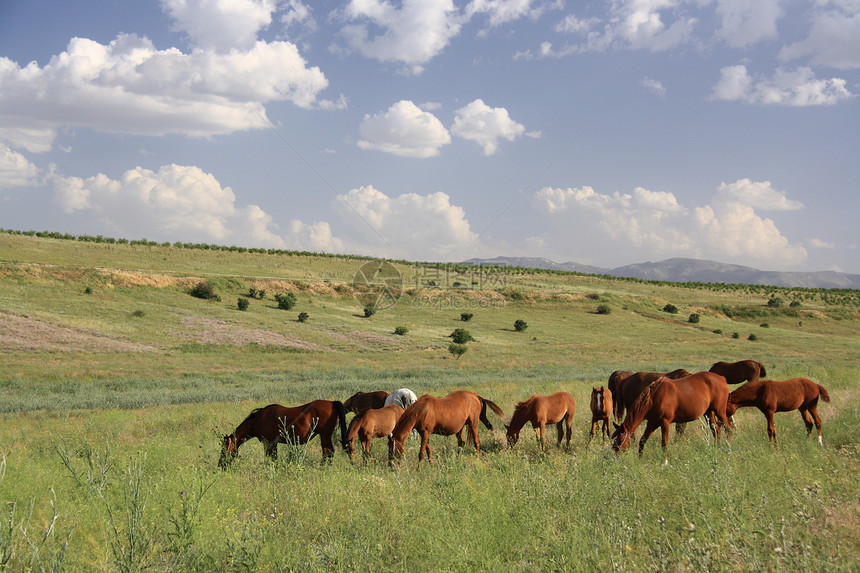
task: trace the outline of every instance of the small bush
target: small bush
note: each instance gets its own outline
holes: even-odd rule
[[[713,330],[713,333],[718,335],[723,333],[722,329],[717,329]]]
[[[286,294],[276,294],[275,299],[278,304],[278,308],[284,310],[290,310],[296,305],[298,301],[296,295],[292,293],[288,293]]]
[[[394,329],[394,334],[402,336],[408,333],[409,332],[408,328],[401,326],[399,326]]]
[[[364,308],[364,315],[367,319],[368,318],[372,317],[376,312],[376,310],[371,306],[367,306],[365,307]]]
[[[521,320],[523,319],[519,319],[515,321],[514,326],[515,331],[520,332],[526,330],[528,326],[526,322],[527,321]]]
[[[309,314],[306,312],[300,312],[298,316],[298,321],[301,323],[305,323],[309,318]]]
[[[801,306],[801,304],[799,301],[793,300],[795,301],[791,301],[789,305],[790,308],[796,308]]]
[[[774,296],[768,300],[767,305],[769,307],[778,308],[776,307],[780,307],[783,305],[783,301],[780,297]]]
[[[92,288],[88,286],[85,289],[84,293],[87,294],[92,294],[93,292]]]
[[[611,307],[607,304],[602,304],[597,306],[596,312],[597,314],[606,315],[610,314],[611,312]]]
[[[206,300],[216,300],[220,301],[220,297],[214,291],[213,285],[206,281],[201,281],[188,292],[194,297]]]
[[[470,321],[473,317],[473,313],[468,313],[464,312],[463,314],[462,312],[460,317],[461,321],[466,322]]]
[[[748,336],[748,340],[751,341],[756,341],[758,338],[756,334],[753,333]]]
[[[769,328],[769,323],[763,323],[759,325],[761,326],[759,327],[763,328]]]
[[[142,310],[139,309],[134,311],[133,310],[132,315],[134,317],[141,318],[145,316],[145,312]]]
[[[458,360],[469,348],[464,344],[455,343],[451,343],[448,348],[448,351]]]
[[[738,332],[734,332],[732,335],[732,338],[735,339],[739,339],[739,334]]]
[[[245,311],[248,309],[249,305],[249,301],[247,298],[241,297],[237,299],[237,306],[239,311]]]
[[[692,313],[688,318],[688,323],[695,324],[699,323],[700,319],[700,314],[696,313]]]
[[[461,328],[457,328],[448,336],[452,339],[455,344],[465,344],[470,341],[474,341],[475,340],[470,333],[466,330]]]
[[[675,305],[671,304],[666,304],[663,308],[663,312],[666,312],[672,314],[677,314],[679,311],[677,307]]]

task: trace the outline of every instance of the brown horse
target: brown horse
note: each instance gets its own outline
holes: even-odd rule
[[[263,445],[266,456],[273,460],[277,459],[277,451],[278,443],[292,443],[305,444],[316,435],[320,436],[324,458],[331,457],[335,448],[331,439],[339,422],[342,442],[345,448],[346,426],[344,405],[338,401],[316,400],[298,407],[287,407],[277,404],[273,404],[253,410],[232,434],[224,436],[221,454],[218,465],[223,468],[237,455],[238,448],[245,442],[256,437]]]
[[[811,434],[813,422],[818,431],[819,443],[823,445],[821,430],[821,422],[817,412],[817,406],[819,397],[829,404],[830,398],[825,388],[806,378],[796,378],[781,381],[762,379],[744,384],[729,394],[727,412],[731,416],[738,407],[756,407],[765,415],[767,422],[767,431],[770,442],[777,443],[777,437],[773,413],[799,410],[807,429],[807,437]]]
[[[357,415],[367,410],[382,408],[386,399],[390,393],[383,391],[375,391],[373,392],[357,392],[354,394],[343,403],[346,412],[351,412]]]
[[[621,400],[620,392],[622,381],[634,373],[628,370],[615,370],[609,377],[608,382],[608,386],[614,404],[620,404]],[[616,410],[614,412],[616,419],[621,420],[623,416],[623,408],[620,412]]]
[[[620,426],[616,424],[616,429],[612,437],[612,449],[617,452],[628,450],[631,437],[641,423],[647,421],[646,427],[639,444],[639,452],[640,456],[649,437],[659,427],[662,432],[662,444],[664,452],[664,462],[668,463],[667,450],[670,423],[675,422],[690,422],[706,414],[717,444],[720,438],[720,426],[715,423],[715,417],[727,427],[727,438],[729,433],[729,426],[726,414],[726,406],[728,398],[728,386],[721,376],[708,372],[701,372],[673,380],[666,377],[660,377],[646,388],[630,407],[624,420]]]
[[[761,377],[767,376],[764,365],[759,362],[751,360],[744,360],[732,363],[724,362],[717,362],[712,365],[709,371],[723,376],[729,384],[737,384],[744,381],[755,382]]]
[[[612,395],[609,389],[602,387],[592,389],[590,407],[592,414],[592,418],[589,442],[590,443],[594,436],[595,430],[598,426],[602,421],[602,427],[601,436],[611,437],[611,433],[609,427],[610,419],[613,409]]]
[[[393,431],[389,449],[389,459],[402,458],[406,439],[413,429],[417,431],[421,440],[418,458],[418,468],[425,456],[431,461],[431,450],[429,444],[429,435],[436,434],[447,436],[455,434],[461,447],[465,444],[462,433],[467,426],[470,443],[479,451],[480,441],[478,434],[478,422],[482,422],[491,431],[492,425],[486,416],[486,410],[488,406],[501,418],[504,412],[494,403],[471,391],[454,391],[441,399],[427,394],[422,396],[404,412]]]
[[[350,457],[351,461],[354,461],[354,447],[356,438],[360,439],[365,456],[370,456],[371,439],[389,436],[389,445],[392,439],[391,434],[404,411],[400,405],[392,404],[378,409],[368,409],[354,417],[349,426],[344,446]]]
[[[630,375],[619,381],[618,388],[620,399],[614,402],[615,418],[623,418],[625,409],[629,409],[635,400],[644,389],[658,378],[662,377],[666,377],[670,379],[676,379],[690,375],[691,373],[684,369],[678,369],[668,373],[648,372],[637,372]]]
[[[557,444],[559,448],[566,429],[566,449],[569,449],[572,431],[571,427],[576,405],[575,399],[568,392],[558,392],[548,396],[533,395],[526,400],[518,403],[515,408],[510,425],[506,425],[508,444],[513,447],[518,440],[520,431],[525,424],[530,422],[537,433],[541,451],[545,451],[545,429],[547,424],[557,424]]]

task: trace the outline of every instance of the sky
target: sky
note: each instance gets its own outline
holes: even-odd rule
[[[354,0],[346,2],[287,0],[1,0],[0,5],[0,228],[364,255],[418,261],[455,262],[475,257],[526,256],[605,267],[688,257],[783,271],[860,271],[860,0],[614,0],[603,2],[563,0]]]

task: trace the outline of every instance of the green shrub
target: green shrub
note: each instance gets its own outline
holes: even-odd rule
[[[409,332],[408,328],[407,328],[403,326],[399,326],[394,329],[394,334],[403,336]]]
[[[238,310],[242,311],[246,311],[248,309],[249,305],[249,301],[246,297],[241,297],[237,299],[237,304]]]
[[[367,306],[365,307],[364,308],[364,315],[367,319],[368,318],[372,317],[376,312],[375,308],[371,306]]]
[[[688,323],[695,324],[699,323],[700,319],[700,314],[698,313],[692,313],[688,318]]]
[[[717,329],[713,330],[713,333],[718,335],[723,333],[722,329]]]
[[[463,314],[462,312],[460,317],[461,321],[466,322],[470,321],[473,317],[473,313],[468,313],[464,312]]]
[[[739,334],[738,332],[734,332],[732,335],[732,338],[735,339],[739,339]]]
[[[795,300],[793,301],[791,301],[789,305],[790,308],[796,308],[801,306],[801,304],[799,301]]]
[[[774,296],[773,296],[767,301],[767,306],[775,308],[780,307],[783,305],[783,301],[780,297]]]
[[[287,293],[285,294],[276,294],[275,299],[278,304],[278,308],[284,310],[290,310],[296,305],[298,301],[296,295],[292,293]]]
[[[748,340],[751,341],[756,341],[758,338],[756,334],[753,333],[748,336]]]
[[[298,321],[301,323],[305,323],[309,318],[309,314],[306,312],[300,312],[298,316]]]
[[[453,342],[456,344],[465,344],[470,341],[474,341],[475,340],[472,336],[467,330],[460,328],[456,328],[448,337],[452,338]]]
[[[189,292],[194,297],[206,300],[215,300],[220,301],[220,297],[215,293],[213,285],[207,281],[201,281],[191,288]]]
[[[132,314],[133,317],[141,318],[145,316],[145,312],[143,310],[139,309],[132,312]]]
[[[523,319],[519,319],[515,321],[514,326],[515,331],[520,332],[526,330],[528,326],[526,322],[527,321],[521,320]]]
[[[761,326],[759,327],[763,328],[769,328],[769,323],[763,323],[759,325]]]
[[[597,314],[606,315],[611,313],[611,307],[607,304],[602,304],[597,306],[596,312]]]
[[[449,345],[448,350],[458,360],[468,349],[467,344],[460,344],[455,342]]]
[[[92,294],[93,292],[92,288],[88,286],[85,289],[85,294]]]
[[[675,305],[671,304],[666,304],[663,308],[663,312],[665,312],[673,314],[677,314],[679,311],[678,309]]]

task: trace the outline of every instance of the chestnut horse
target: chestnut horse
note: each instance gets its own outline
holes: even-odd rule
[[[331,457],[335,448],[331,439],[339,422],[341,432],[341,439],[345,448],[346,433],[345,408],[340,401],[316,400],[298,407],[287,407],[277,404],[273,404],[253,410],[232,434],[224,436],[218,466],[224,468],[237,454],[238,448],[245,442],[256,437],[263,445],[266,456],[273,460],[277,459],[277,451],[278,443],[292,443],[305,444],[316,435],[320,436],[324,458]]]
[[[343,403],[346,412],[351,412],[357,415],[369,409],[382,408],[385,404],[385,400],[390,394],[384,391],[375,391],[373,392],[357,392],[354,394]]]
[[[712,365],[709,371],[723,376],[729,384],[737,384],[745,381],[754,382],[761,377],[767,376],[764,365],[759,362],[751,360],[744,360],[732,363],[724,362],[717,362]]]
[[[796,378],[781,381],[762,379],[744,384],[729,394],[727,412],[731,416],[738,407],[756,407],[765,415],[767,422],[767,431],[770,442],[777,444],[777,437],[773,413],[799,410],[807,429],[807,438],[812,433],[813,421],[818,431],[819,444],[823,445],[821,430],[821,422],[817,412],[817,406],[819,397],[829,404],[830,398],[824,387],[806,378]]]
[[[611,396],[614,404],[618,404],[621,400],[620,392],[622,381],[634,373],[628,370],[616,370],[609,376],[608,383],[608,388],[611,393]],[[623,410],[619,414],[616,410],[615,413],[617,420],[621,420],[623,416]]]
[[[366,410],[353,418],[349,426],[344,446],[350,457],[350,461],[354,461],[354,448],[356,437],[360,440],[365,456],[370,456],[371,439],[389,436],[389,444],[391,440],[391,434],[404,411],[400,405],[392,404],[381,408]]]
[[[667,449],[670,424],[674,422],[690,422],[706,414],[717,444],[720,438],[720,426],[715,423],[715,417],[726,426],[728,436],[730,427],[726,415],[726,406],[728,398],[728,387],[723,378],[716,374],[708,372],[699,372],[688,376],[673,380],[666,377],[660,377],[646,388],[633,403],[621,425],[615,425],[616,429],[612,437],[612,449],[617,452],[626,450],[635,431],[643,421],[647,422],[644,432],[639,444],[639,455],[641,456],[646,442],[652,433],[659,427],[662,432],[662,443],[664,454],[664,463],[668,463]]]
[[[617,419],[623,418],[625,409],[629,409],[634,401],[645,388],[657,379],[664,376],[670,379],[677,379],[692,374],[684,369],[678,369],[668,373],[648,372],[636,372],[620,380],[617,386],[619,398],[614,404],[615,415]]]
[[[510,424],[505,426],[508,444],[513,447],[518,440],[520,431],[525,424],[530,422],[537,433],[541,451],[545,451],[545,429],[547,424],[557,424],[557,444],[559,448],[566,429],[566,449],[569,449],[572,431],[571,427],[576,405],[575,399],[568,392],[558,392],[548,396],[533,395],[526,400],[518,403],[515,408]]]
[[[591,431],[590,429],[589,445],[594,436],[595,430],[602,421],[602,427],[601,436],[611,437],[611,433],[609,428],[610,420],[613,410],[613,398],[609,389],[602,386],[598,388],[593,387],[591,395],[590,407],[592,414]]]
[[[423,395],[404,412],[393,431],[389,449],[389,459],[402,458],[406,439],[413,429],[417,431],[421,441],[418,458],[418,468],[425,457],[431,461],[431,450],[429,444],[429,435],[436,434],[447,436],[455,434],[461,447],[465,444],[462,433],[467,426],[470,443],[479,451],[480,441],[478,434],[478,422],[482,422],[491,431],[492,425],[486,416],[486,407],[490,407],[497,416],[503,417],[503,411],[494,403],[473,392],[460,390],[452,392],[441,399],[427,394]]]

